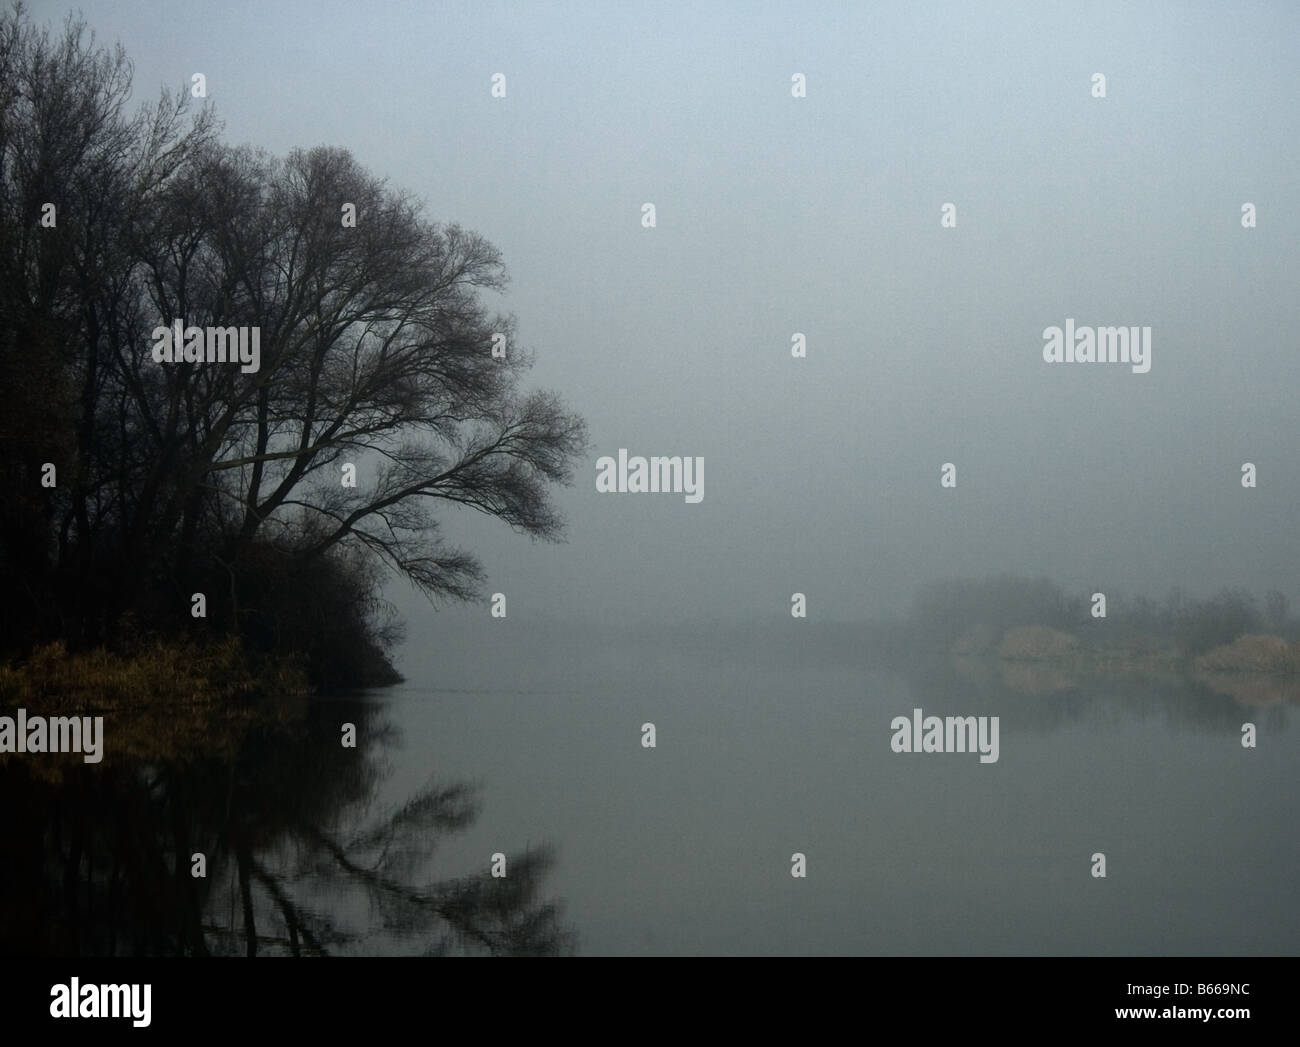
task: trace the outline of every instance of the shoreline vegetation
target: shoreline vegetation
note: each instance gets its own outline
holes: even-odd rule
[[[992,649],[978,649],[970,637],[962,637],[950,652],[958,673],[966,677],[985,676],[996,666],[1007,689],[1024,693],[1049,694],[1076,688],[1086,681],[1113,679],[1195,683],[1246,705],[1257,707],[1300,702],[1300,644],[1271,634],[1245,634],[1202,655],[1186,655],[1174,650],[1101,649],[1082,646],[1075,635],[1040,626],[1011,628]]]
[[[1099,669],[1169,669],[1285,673],[1300,673],[1300,621],[1292,617],[1287,597],[1274,589],[1261,600],[1243,589],[1223,589],[1208,598],[1196,598],[1175,587],[1160,602],[1147,596],[1067,593],[1051,581],[1002,575],[990,578],[941,580],[922,589],[900,627],[904,638],[931,648],[940,647],[957,657],[991,656],[1006,661],[1049,661]]]
[[[473,553],[442,540],[444,514],[477,511],[537,540],[561,540],[565,522],[552,503],[553,488],[571,483],[587,448],[586,425],[558,393],[528,385],[532,358],[514,317],[494,305],[509,283],[503,254],[482,235],[434,216],[430,205],[338,146],[298,147],[281,156],[225,140],[216,110],[182,83],[163,87],[152,102],[133,103],[133,66],[123,47],[100,47],[86,22],[69,14],[61,29],[39,24],[19,2],[0,12],[0,387],[6,398],[0,419],[0,662],[8,659],[0,699],[162,705],[314,692],[338,694],[401,681],[388,656],[403,628],[381,593],[387,579],[403,579],[435,603],[479,599],[486,572]]]
[[[302,657],[274,658],[252,654],[236,637],[202,645],[189,641],[154,642],[130,652],[116,653],[103,648],[71,652],[61,640],[39,646],[25,660],[0,665],[0,706],[7,714],[20,707],[41,716],[111,715],[113,736],[112,759],[182,761],[239,753],[251,732],[292,732],[305,717],[311,689]],[[78,753],[62,753],[40,761],[23,761],[30,774],[54,782],[82,762]],[[0,767],[11,759],[13,754],[1,753]]]
[[[888,640],[891,658],[906,660],[926,654],[946,658],[962,678],[986,680],[996,676],[1009,691],[1049,696],[1105,681],[1123,679],[1168,684],[1191,684],[1255,707],[1300,702],[1300,621],[1292,617],[1287,597],[1273,590],[1261,600],[1241,589],[1224,589],[1207,598],[1195,598],[1176,588],[1162,598],[1068,594],[1048,580],[1005,577],[938,582],[921,591],[905,621],[882,626],[878,640]]]
[[[1242,634],[1230,643],[1221,644],[1201,655],[1190,655],[1172,649],[1088,647],[1082,644],[1077,635],[1048,627],[1035,625],[1011,628],[990,644],[984,627],[973,627],[953,644],[951,654],[958,658],[992,657],[1005,662],[1048,663],[1072,668],[1080,672],[1138,674],[1190,673],[1199,675],[1213,673],[1300,674],[1300,642],[1290,643],[1274,634]]]
[[[101,648],[71,652],[61,640],[37,647],[27,659],[0,666],[0,701],[7,705],[41,706],[43,712],[70,713],[93,708],[100,710],[147,706],[152,707],[232,703],[268,695],[305,696],[312,692],[301,657],[256,657],[237,638],[207,644],[156,641],[151,645],[127,654]]]
[[[921,590],[909,614],[888,622],[825,624],[817,650],[832,658],[835,646],[865,650],[883,666],[905,666],[920,659],[950,661],[961,675],[984,677],[997,668],[1012,689],[1051,692],[1070,688],[1083,680],[1116,677],[1194,681],[1254,705],[1300,700],[1300,623],[1291,617],[1287,599],[1274,591],[1261,602],[1239,589],[1198,600],[1176,590],[1159,603],[1145,597],[1111,599],[1107,607],[1093,596],[1071,596],[1049,581],[1002,576],[973,580],[946,580]],[[0,665],[0,706],[26,706],[46,713],[248,706],[262,699],[300,698],[337,691],[313,677],[309,655],[261,650],[236,636],[204,641],[188,636],[155,636],[125,649],[71,649],[61,641],[39,645],[28,656]],[[739,642],[742,635],[734,625],[695,640],[708,644]],[[384,686],[402,680],[376,673],[369,686]]]

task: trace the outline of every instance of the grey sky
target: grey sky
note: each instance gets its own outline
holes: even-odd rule
[[[889,613],[929,578],[1005,571],[1046,576],[1077,589],[1162,593],[1175,583],[1200,594],[1228,584],[1300,594],[1294,523],[1299,491],[1295,173],[1300,169],[1300,6],[1280,4],[889,4],[449,4],[81,2],[101,41],[121,40],[134,61],[140,99],[204,73],[227,139],[283,152],[322,143],[347,147],[370,169],[427,200],[430,217],[474,228],[501,248],[513,280],[504,304],[538,358],[530,384],[557,389],[591,424],[592,452],[558,502],[570,521],[566,546],[535,544],[480,516],[453,517],[447,534],[482,557],[490,591],[508,594],[511,618],[739,617],[785,613],[792,591],[808,593],[810,618]],[[597,494],[594,459],[623,447],[635,454],[704,456],[706,497]],[[1151,325],[1151,373],[1116,364],[1046,365],[1041,331],[1072,316],[1079,325]],[[417,638],[436,623],[403,586],[392,589]],[[35,4],[36,17],[58,21],[73,4]],[[1241,489],[1242,462],[1259,465],[1259,489]],[[808,335],[808,359],[790,359],[792,332]],[[957,464],[957,490],[939,488],[942,462]],[[940,229],[942,203],[957,204],[957,229]],[[1240,227],[1243,202],[1258,207],[1258,229]],[[640,206],[656,204],[658,228],[641,228]],[[1092,73],[1107,75],[1107,98],[1090,97]],[[794,72],[807,75],[807,99],[790,97]],[[507,98],[489,96],[495,72],[507,75]],[[486,605],[448,613],[485,617]]]

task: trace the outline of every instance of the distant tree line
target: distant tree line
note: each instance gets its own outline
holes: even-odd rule
[[[279,158],[222,143],[210,108],[190,115],[187,90],[130,111],[131,65],[123,51],[98,47],[84,25],[70,18],[60,35],[35,27],[19,4],[0,16],[0,478],[0,642],[9,656],[56,636],[73,645],[117,644],[126,637],[186,630],[239,635],[254,649],[306,653],[318,683],[348,685],[393,678],[384,651],[398,635],[378,596],[384,572],[396,572],[434,599],[474,596],[483,573],[475,557],[440,541],[435,510],[451,505],[475,509],[533,537],[556,538],[562,526],[548,499],[550,485],[571,481],[571,464],[585,446],[585,424],[552,393],[519,391],[529,354],[520,351],[512,317],[491,313],[479,296],[506,285],[500,254],[479,235],[426,220],[420,204],[366,172],[345,150],[321,147]],[[155,359],[156,331],[179,320],[185,327],[259,330],[259,367]],[[206,618],[190,616],[195,592],[205,593]]]
[[[1132,650],[1149,649],[1174,650],[1186,657],[1196,656],[1247,634],[1270,632],[1290,641],[1300,638],[1300,624],[1291,617],[1288,599],[1278,590],[1268,592],[1262,602],[1242,589],[1224,589],[1207,598],[1195,598],[1177,588],[1161,599],[1108,592],[1105,618],[1093,618],[1091,594],[1069,594],[1050,581],[1003,575],[989,578],[943,580],[920,589],[908,617],[909,633],[923,641],[949,645],[972,626],[986,625],[1000,631],[1028,625],[1040,625],[1072,633],[1091,646]]]

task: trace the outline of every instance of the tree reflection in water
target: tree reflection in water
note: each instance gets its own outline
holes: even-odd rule
[[[18,955],[308,955],[380,953],[556,955],[572,952],[575,935],[561,924],[559,905],[542,894],[555,855],[548,845],[508,856],[508,877],[490,878],[485,855],[482,873],[455,879],[435,876],[434,856],[440,842],[470,826],[479,814],[475,791],[467,785],[432,783],[395,811],[366,818],[381,779],[379,760],[394,734],[373,698],[325,702],[291,699],[231,715],[182,711],[176,715],[206,717],[196,730],[177,730],[171,716],[152,711],[106,721],[106,756],[102,765],[86,766],[76,756],[10,755],[0,763],[0,791],[6,812],[0,863],[0,951]],[[342,749],[338,727],[345,721],[357,724],[358,749]],[[191,854],[206,855],[207,877],[191,876]]]

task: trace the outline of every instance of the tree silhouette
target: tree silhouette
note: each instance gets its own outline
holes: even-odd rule
[[[23,405],[19,421],[0,432],[0,459],[21,497],[5,511],[0,572],[27,600],[10,613],[21,634],[38,627],[84,641],[111,637],[122,622],[173,623],[184,616],[192,590],[207,593],[211,625],[275,635],[306,608],[287,587],[250,589],[267,572],[293,579],[299,590],[326,589],[354,608],[375,592],[375,564],[399,573],[434,599],[475,595],[482,571],[472,554],[441,542],[437,509],[468,506],[535,538],[556,539],[563,525],[547,498],[551,484],[572,482],[571,464],[586,446],[585,424],[552,393],[520,389],[530,355],[519,348],[514,318],[490,311],[481,296],[504,289],[507,277],[498,251],[477,234],[426,219],[421,204],[366,172],[345,149],[321,147],[277,158],[220,143],[206,109],[182,132],[185,93],[126,117],[131,67],[123,54],[98,51],[80,23],[69,21],[59,41],[33,29],[17,7],[0,20],[0,206],[3,210],[0,372]],[[178,320],[185,327],[258,330],[261,366],[154,360],[155,331]],[[58,465],[58,487],[40,489],[42,463]],[[41,226],[42,205],[56,204],[57,226]],[[355,487],[343,484],[343,465],[355,467]]]

